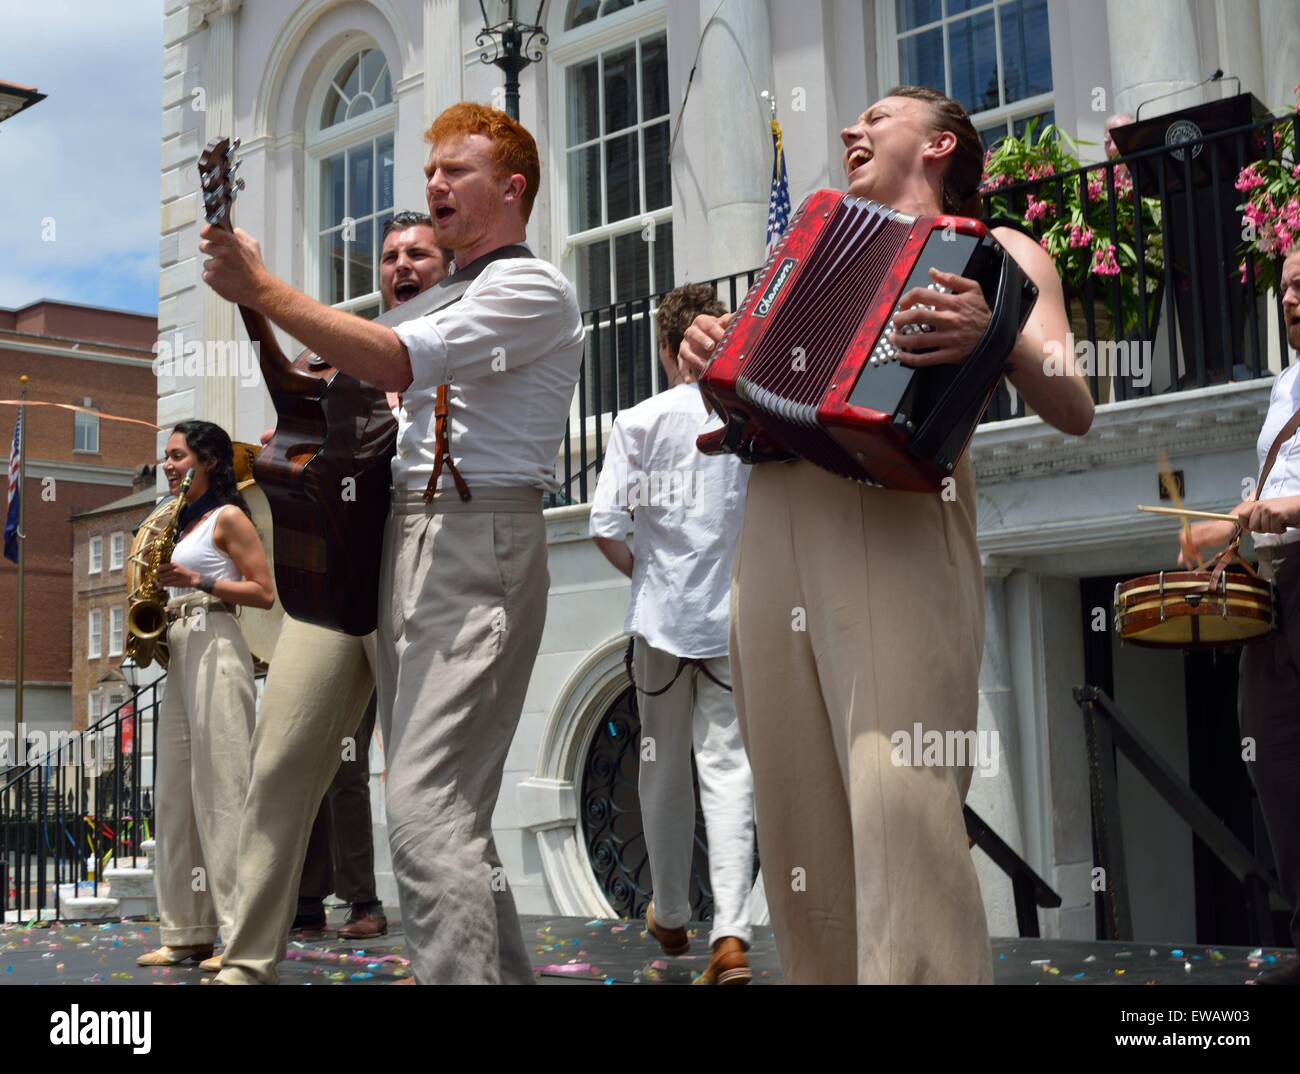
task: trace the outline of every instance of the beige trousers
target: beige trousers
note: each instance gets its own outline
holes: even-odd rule
[[[284,956],[297,901],[298,885],[314,818],[374,690],[374,635],[354,637],[285,617],[270,666],[252,744],[252,771],[242,823],[238,830],[240,918],[228,940],[219,981],[229,984],[275,984],[278,979],[276,965]],[[367,750],[369,743],[353,742],[355,751]]]
[[[170,651],[166,684],[155,732],[155,789],[156,879],[162,944],[173,947],[207,945],[232,935],[237,919],[237,877],[238,833],[248,784],[250,741],[254,726],[255,694],[252,661],[234,616],[201,598],[181,601],[189,614],[168,626],[167,641]]]
[[[545,526],[539,489],[481,487],[468,503],[441,497],[426,506],[418,495],[396,494],[386,533],[381,583],[377,673],[380,723],[387,752],[386,814],[407,950],[418,983],[534,983],[508,882],[496,850],[491,824],[509,747],[520,718],[545,619],[549,583]]]
[[[983,633],[982,575],[975,538],[975,488],[968,459],[957,468],[953,503],[936,495],[886,491],[859,485],[803,462],[757,465],[751,478],[733,581],[730,649],[735,700],[754,776],[759,850],[783,975],[789,983],[970,983],[991,981],[991,956],[983,903],[965,834],[962,807],[972,774],[971,764],[906,767],[895,763],[895,733],[975,730]]]

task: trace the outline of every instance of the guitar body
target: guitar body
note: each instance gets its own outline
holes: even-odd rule
[[[240,313],[251,342],[257,343],[262,374],[277,414],[277,429],[251,466],[254,478],[265,495],[271,510],[276,588],[285,612],[296,619],[356,636],[368,634],[377,627],[380,560],[390,499],[391,463],[396,447],[397,422],[383,393],[305,353],[291,363],[279,346],[264,316],[241,305]],[[198,161],[207,219],[215,226],[231,227],[230,205],[244,181],[235,179],[230,154],[237,145],[224,138],[211,141]]]
[[[370,633],[377,625],[379,573],[384,530],[389,507],[392,459],[395,451],[397,424],[383,393],[348,375],[327,369],[294,378],[309,382],[293,392],[270,392],[278,416],[276,431],[253,465],[253,475],[267,497],[273,519],[276,589],[287,613],[297,619],[358,636]]]

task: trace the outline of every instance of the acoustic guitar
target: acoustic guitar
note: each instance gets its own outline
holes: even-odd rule
[[[384,529],[389,508],[392,461],[398,425],[383,392],[337,370],[306,350],[292,363],[279,346],[266,317],[241,305],[239,311],[250,340],[258,347],[261,372],[278,417],[275,433],[253,462],[253,477],[268,501],[273,523],[274,568],[277,593],[286,613],[296,619],[357,636],[368,634],[377,626],[379,573]],[[232,231],[232,204],[246,182],[235,174],[240,162],[231,158],[239,142],[220,137],[208,143],[198,162],[206,220]]]

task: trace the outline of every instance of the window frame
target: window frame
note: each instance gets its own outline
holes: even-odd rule
[[[1051,55],[1050,6],[1048,2],[1049,33],[1048,38],[1049,56],[1052,66],[1053,90],[969,115],[975,127],[982,136],[989,128],[1002,124],[1005,133],[1010,133],[1016,121],[1056,109],[1056,83],[1058,67],[1055,56]],[[877,97],[882,96],[891,88],[900,84],[899,39],[895,0],[877,0],[877,39],[886,46],[876,51],[879,56],[883,51]],[[943,29],[945,80],[948,86],[951,82],[951,72],[947,59],[948,28],[952,17],[940,17]],[[1002,81],[1005,77],[1001,33],[995,32],[995,43],[1000,92]],[[996,26],[998,0],[979,0],[978,7],[990,6],[994,12]],[[967,12],[961,12],[957,18],[969,17]],[[937,88],[948,93],[947,86]]]
[[[109,610],[108,653],[109,657],[120,656],[124,653],[125,633],[125,612],[121,605],[112,605]]]
[[[572,30],[563,29],[568,2],[553,6],[547,61],[549,135],[548,160],[552,186],[549,220],[554,241],[552,258],[569,279],[577,280],[576,246],[639,231],[651,220],[657,232],[665,224],[674,224],[671,163],[669,174],[669,205],[614,223],[571,233],[568,228],[569,202],[567,123],[567,69],[617,47],[631,45],[647,37],[668,32],[668,8],[665,0],[642,0],[632,6]],[[658,352],[658,338],[653,305],[650,310],[651,370],[653,390],[657,392],[666,387]],[[654,280],[654,247],[646,253],[650,260],[651,292],[671,290],[676,280]],[[579,398],[575,389],[570,418],[576,429],[580,416]],[[668,125],[671,138],[674,121],[670,64]],[[640,192],[644,201],[645,159],[639,158]],[[588,435],[601,414],[587,414]],[[603,205],[606,178],[602,160],[601,193]],[[626,130],[641,131],[645,125],[641,121]],[[589,340],[593,326],[584,325],[584,334]],[[624,316],[614,320],[614,329],[625,322]],[[638,77],[638,117],[641,106]],[[674,256],[674,277],[678,270]],[[633,313],[634,321],[643,314]],[[615,306],[627,300],[616,299]]]
[[[104,559],[103,552],[104,544],[102,535],[97,534],[90,537],[88,543],[88,560],[87,573],[93,575],[104,573]]]
[[[96,455],[100,454],[100,419],[98,413],[89,414],[82,410],[76,410],[74,414],[74,434],[73,453],[78,454],[85,454]],[[93,447],[78,447],[79,435],[83,429],[88,430],[88,440],[93,433]],[[92,410],[96,409],[91,404],[87,404]]]
[[[396,139],[397,89],[388,55],[378,42],[367,37],[360,40],[351,39],[333,53],[309,98],[307,126],[303,140],[305,193],[303,226],[305,293],[321,302],[325,302],[320,276],[321,270],[320,245],[323,229],[320,225],[321,200],[320,191],[324,162],[330,157],[367,142],[373,142],[387,134],[394,138],[394,198],[393,213],[397,211]],[[384,57],[393,87],[393,100],[362,115],[327,128],[320,128],[320,114],[334,77],[342,63],[354,55],[368,49],[378,50]],[[334,304],[330,308],[351,312],[373,305],[383,308],[380,292],[377,285],[374,291]],[[376,233],[375,268],[377,279],[380,242]]]
[[[103,611],[99,608],[91,608],[88,614],[87,659],[99,659],[103,657]]]
[[[123,570],[125,563],[125,533],[121,531],[115,531],[110,535],[109,548],[109,571]]]

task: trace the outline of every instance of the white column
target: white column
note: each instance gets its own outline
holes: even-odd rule
[[[1293,88],[1300,79],[1300,15],[1295,0],[1259,0],[1259,17],[1263,55],[1264,83],[1259,95],[1271,109],[1288,109],[1296,104]]]
[[[1203,78],[1196,36],[1196,14],[1194,0],[1106,0],[1114,110],[1135,114],[1139,104],[1156,96],[1192,86]],[[1142,119],[1188,107],[1203,101],[1205,97],[1199,92],[1176,95],[1143,108]]]
[[[234,136],[234,20],[243,0],[206,0],[203,6],[207,28],[207,53],[204,67],[206,107],[205,142],[222,135]],[[217,376],[207,369],[201,386],[198,416],[219,425],[234,437],[235,427],[237,380],[231,376]],[[202,340],[230,341],[235,338],[234,307],[216,295],[209,287],[202,288]]]
[[[424,0],[423,40],[425,72],[425,91],[424,122],[426,129],[442,110],[463,99],[463,74],[464,68],[460,0]]]
[[[752,269],[763,261],[772,158],[767,105],[758,97],[762,89],[773,90],[771,33],[767,5],[763,0],[723,0],[720,7],[712,0],[700,4],[702,40],[696,89],[708,134],[707,167],[704,177],[704,205],[710,252],[710,277],[730,274]],[[717,14],[712,26],[706,26],[716,7]]]
[[[1258,0],[1216,0],[1216,25],[1219,47],[1218,66],[1224,70],[1226,76],[1235,76],[1241,80],[1241,89],[1263,97],[1264,85],[1264,67],[1260,21],[1260,5]],[[1235,93],[1238,84],[1234,82],[1226,82],[1224,88],[1215,92]],[[1292,15],[1294,19],[1295,9],[1292,5]]]
[[[1018,715],[1013,689],[1007,612],[1004,582],[1008,570],[986,566],[984,572],[985,615],[985,639],[980,673],[978,727],[979,761],[992,760],[975,770],[966,802],[1010,846],[1027,859],[1020,809],[1024,789],[1019,784],[1021,750]],[[990,933],[996,936],[1014,936],[1019,934],[1013,893],[1009,878],[987,856],[977,850],[972,852],[982,891]]]

